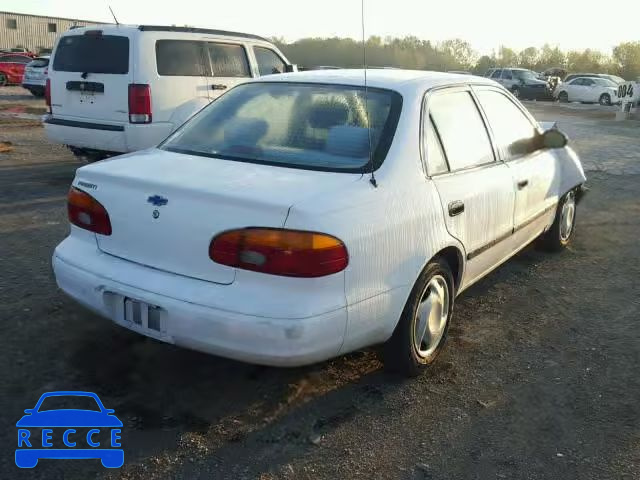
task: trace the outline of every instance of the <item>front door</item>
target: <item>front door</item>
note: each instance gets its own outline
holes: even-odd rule
[[[207,76],[208,90],[209,99],[213,100],[217,98],[227,90],[239,84],[247,81],[252,77],[246,48],[241,44],[209,41],[205,44],[206,58],[210,66]]]
[[[515,194],[514,225],[514,234],[510,244],[515,251],[530,242],[549,224],[555,213],[555,207],[558,201],[554,179],[559,177],[556,173],[556,158],[549,150],[540,148],[536,141],[540,134],[534,120],[517,104],[497,88],[484,87],[474,87],[475,93],[484,112],[496,143],[500,156],[511,172]]]
[[[423,116],[428,123],[425,130],[428,142],[438,144],[427,148],[427,160],[429,173],[438,190],[448,231],[463,244],[467,261],[462,287],[471,283],[493,268],[511,254],[506,246],[513,230],[514,188],[510,169],[502,162],[497,160],[484,122],[469,88],[457,87],[437,91],[429,95],[427,102],[428,115]],[[437,156],[440,150],[446,160],[438,162]]]

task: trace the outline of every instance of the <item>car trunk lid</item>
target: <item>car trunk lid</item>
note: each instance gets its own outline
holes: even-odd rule
[[[98,248],[106,253],[164,271],[222,284],[231,284],[235,278],[235,269],[210,261],[208,250],[212,238],[219,233],[231,229],[255,226],[280,228],[284,225],[290,206],[305,197],[341,189],[362,175],[311,171],[245,163],[175,153],[154,149],[93,164],[79,169],[74,186],[88,192],[105,207],[111,220],[112,232],[110,236],[97,235]]]

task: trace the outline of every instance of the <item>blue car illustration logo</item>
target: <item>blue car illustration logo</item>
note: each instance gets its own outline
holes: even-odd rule
[[[100,459],[103,466],[107,468],[120,468],[124,462],[124,453],[120,443],[122,422],[113,414],[114,410],[106,409],[99,398],[95,393],[78,391],[60,391],[46,393],[41,396],[34,408],[25,410],[26,415],[17,422],[18,432],[18,447],[15,452],[15,464],[21,468],[34,468],[40,459]],[[90,405],[91,409],[60,408],[48,409],[44,402],[48,405],[62,401],[72,403],[80,399]]]

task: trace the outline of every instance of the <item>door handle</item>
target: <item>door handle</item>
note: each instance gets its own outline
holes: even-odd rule
[[[449,203],[448,208],[448,212],[451,217],[456,216],[464,212],[465,206],[464,208],[464,203],[461,201],[454,201]]]
[[[518,189],[523,189],[528,186],[529,182],[528,179],[526,179],[518,182],[517,185]]]
[[[212,86],[211,84],[211,89],[214,90],[224,90],[228,88],[227,85],[221,84],[213,84]]]

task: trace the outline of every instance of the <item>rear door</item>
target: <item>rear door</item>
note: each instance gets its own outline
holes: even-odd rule
[[[176,121],[176,127],[209,102],[209,88],[207,77],[209,70],[205,47],[205,42],[199,39],[193,39],[193,35],[184,35],[185,39],[171,39],[161,38],[157,32],[145,32],[142,36],[140,55],[140,64],[145,66],[139,80],[151,84],[154,121]]]
[[[110,29],[106,31],[100,30],[89,30],[66,34],[59,39],[49,69],[50,73],[52,110],[54,117],[63,117],[94,120],[118,123],[128,123],[128,85],[132,83],[134,65],[131,59],[132,44],[131,31],[124,30],[120,31]]]
[[[534,120],[517,104],[502,91],[489,87],[474,87],[475,93],[486,116],[501,158],[505,161],[511,172],[515,194],[514,225],[514,248],[518,248],[527,243],[547,226],[554,212],[558,199],[556,193],[558,189],[554,184],[554,179],[558,178],[557,171],[556,157],[547,149],[538,148],[539,132]]]
[[[599,98],[599,88],[597,88],[596,83],[592,78],[583,78],[583,101],[590,102],[597,102]]]
[[[252,77],[247,49],[243,44],[218,41],[208,41],[204,43],[207,81],[209,99],[213,100],[223,94],[226,90],[246,81]]]
[[[426,148],[428,171],[438,190],[448,231],[463,244],[466,252],[467,265],[464,284],[470,283],[494,267],[511,253],[506,241],[512,234],[513,225],[514,191],[511,173],[503,162],[497,161],[488,132],[469,88],[456,87],[437,91],[427,97],[427,115],[423,115],[426,123],[424,130],[427,142],[435,144]],[[445,162],[438,158],[438,151],[442,152]]]

